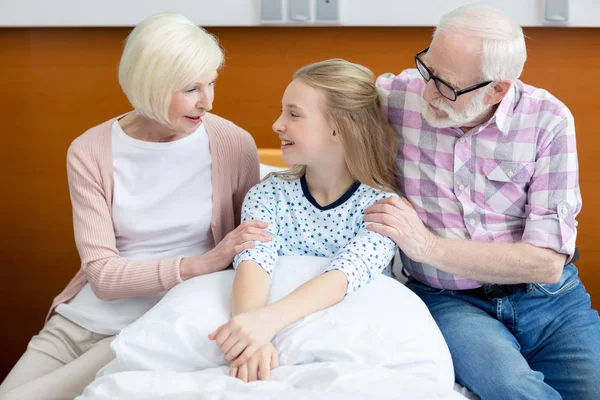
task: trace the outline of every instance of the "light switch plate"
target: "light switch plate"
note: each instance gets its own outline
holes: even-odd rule
[[[545,9],[545,13],[544,17],[547,22],[568,22],[569,16],[569,0],[546,0]]]
[[[283,0],[261,0],[260,9],[260,17],[261,21],[269,22],[282,21],[283,19]]]
[[[288,19],[292,21],[299,22],[311,22],[311,17],[310,0],[288,0]]]
[[[339,0],[316,0],[316,21],[339,21]]]

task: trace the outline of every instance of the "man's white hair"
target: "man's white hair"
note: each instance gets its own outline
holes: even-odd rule
[[[136,26],[127,38],[119,67],[119,82],[124,92],[137,113],[165,124],[169,123],[168,115],[173,93],[193,84],[202,76],[217,70],[223,63],[224,56],[216,38],[180,14],[174,13],[160,13],[149,17]]]
[[[482,80],[515,80],[521,75],[527,55],[523,32],[521,27],[509,20],[503,12],[491,6],[475,4],[461,7],[451,11],[442,17],[434,32],[434,38],[441,33],[462,36],[474,36],[482,39],[481,60]]]

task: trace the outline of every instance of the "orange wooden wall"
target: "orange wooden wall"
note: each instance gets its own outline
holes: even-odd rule
[[[13,29],[0,29],[0,113],[1,117],[0,200],[1,219],[0,313],[3,323],[0,380],[23,352],[29,338],[40,328],[52,299],[66,284],[79,268],[79,261],[73,240],[71,213],[65,169],[65,153],[70,142],[88,128],[130,109],[117,81],[117,67],[123,42],[130,29],[119,28]],[[252,133],[259,147],[278,147],[277,137],[270,129],[279,112],[281,96],[294,71],[302,65],[327,58],[340,57],[366,65],[376,73],[397,72],[412,65],[412,55],[428,45],[431,32],[430,28],[215,28],[210,30],[219,37],[227,55],[227,62],[217,85],[215,112],[235,122]],[[581,172],[580,176],[584,205],[580,218],[578,244],[581,252],[580,273],[597,307],[600,303],[600,279],[597,271],[600,254],[597,244],[600,240],[600,218],[594,210],[600,209],[600,171],[598,159],[600,144],[598,125],[600,86],[600,29],[565,29],[527,28],[529,56],[523,78],[528,83],[548,89],[570,107],[576,119]]]

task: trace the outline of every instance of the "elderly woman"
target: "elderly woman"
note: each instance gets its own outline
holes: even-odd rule
[[[119,82],[135,110],[96,126],[74,140],[67,154],[68,179],[73,210],[75,240],[81,259],[81,269],[52,305],[48,321],[40,333],[32,338],[25,353],[0,387],[0,398],[5,399],[33,399],[74,398],[113,357],[109,345],[115,334],[153,307],[170,288],[187,279],[222,270],[230,265],[235,254],[253,246],[252,240],[267,241],[271,238],[264,230],[266,223],[251,221],[238,226],[242,201],[247,191],[259,181],[259,164],[255,143],[248,133],[227,120],[210,113],[218,71],[223,61],[223,54],[215,38],[179,14],[158,14],[143,21],[132,31],[127,40],[119,68]]]

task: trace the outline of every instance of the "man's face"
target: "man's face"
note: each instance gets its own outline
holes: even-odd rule
[[[479,53],[480,43],[477,39],[445,33],[441,33],[434,38],[428,51],[420,58],[434,75],[449,83],[454,89],[459,90],[477,84],[482,80],[480,69],[481,62]],[[471,126],[475,123],[490,111],[491,105],[486,102],[486,87],[461,95],[453,102],[442,96],[435,86],[432,78],[426,85],[422,94],[422,104],[421,109],[424,119],[433,127],[442,128]]]

